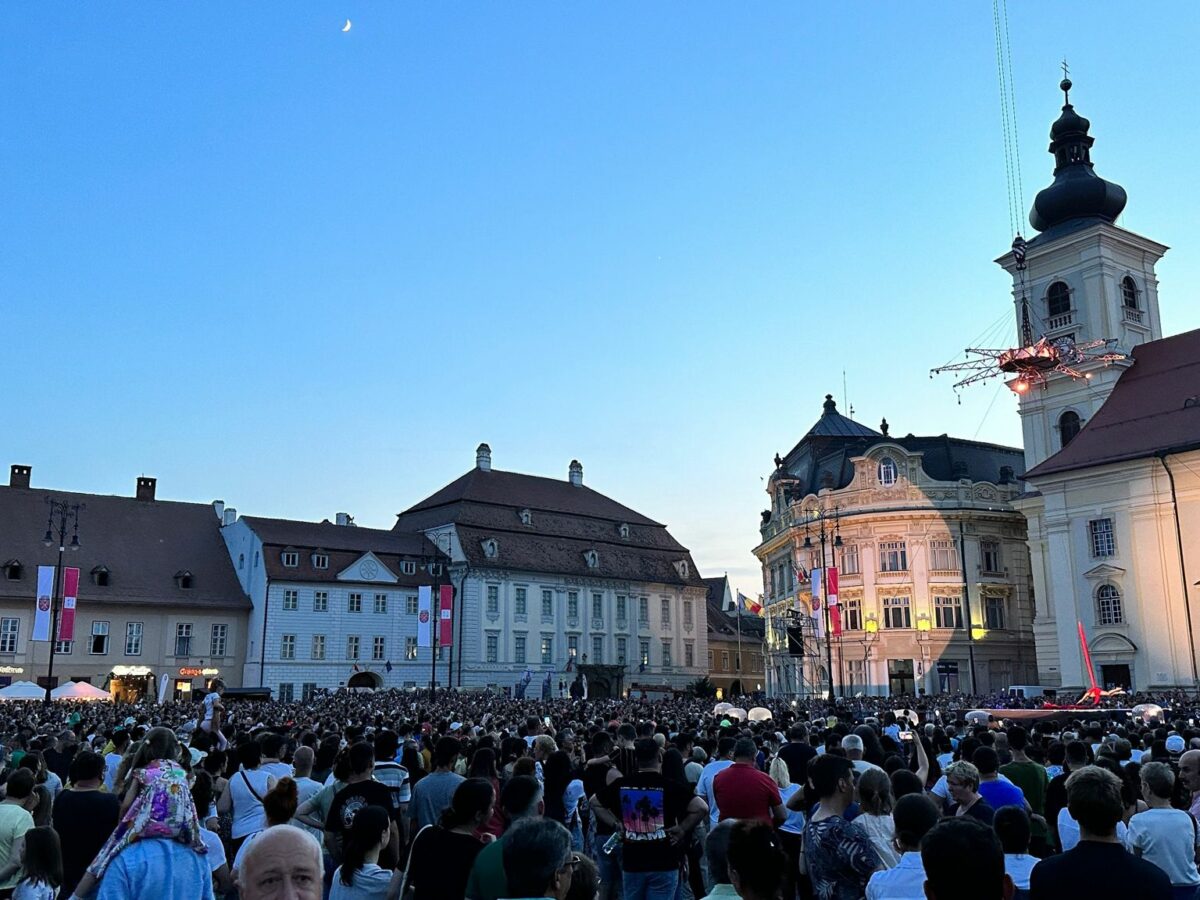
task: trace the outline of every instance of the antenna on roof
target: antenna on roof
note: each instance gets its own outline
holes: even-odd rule
[[[848,411],[851,418],[853,415],[853,409],[848,401],[847,378],[845,369],[844,368],[842,373],[843,377],[843,405]]]

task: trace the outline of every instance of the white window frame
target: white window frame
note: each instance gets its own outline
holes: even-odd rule
[[[283,611],[296,611],[298,608],[298,601],[299,591],[295,589],[285,589],[283,593],[282,608]]]
[[[346,658],[350,660],[356,660],[360,659],[361,649],[361,639],[359,635],[347,635],[347,642]]]
[[[552,590],[543,589],[541,592],[541,615],[544,620],[552,620],[554,612],[553,594]]]
[[[419,597],[416,595],[406,595],[405,602],[407,615],[418,615],[419,611]]]
[[[521,664],[526,664],[527,648],[527,643],[525,635],[514,635],[514,662]]]
[[[579,593],[576,591],[568,591],[567,598],[567,614],[569,618],[576,619],[579,617]]]
[[[192,648],[193,624],[189,622],[181,622],[176,624],[175,647],[175,658],[188,658],[192,657]],[[181,648],[187,652],[180,653]],[[181,640],[187,643],[180,645]]]
[[[900,572],[908,572],[908,566],[906,540],[897,541],[882,541],[879,545],[879,572],[883,573]]]
[[[349,592],[347,600],[347,613],[362,613],[362,592]]]
[[[486,611],[489,616],[499,616],[499,586],[492,584],[486,586]]]
[[[911,606],[911,598],[907,596],[894,596],[892,597],[884,597],[882,602],[883,610],[883,627],[892,630],[912,629]]]
[[[494,633],[487,633],[485,641],[485,646],[486,662],[494,664],[498,662],[499,639],[499,635]]]
[[[315,591],[313,598],[313,612],[328,612],[328,604],[329,596],[328,591]]]
[[[514,615],[527,615],[527,588],[523,587],[515,587],[514,604]]]
[[[418,657],[418,648],[416,636],[405,636],[405,648],[404,652],[406,660],[416,660]]]
[[[311,659],[316,660],[324,660],[326,657],[326,635],[322,634],[313,634],[311,641]]]
[[[386,657],[386,636],[374,636],[372,647],[372,661],[383,661]]]
[[[858,544],[844,544],[842,550],[840,557],[842,566],[841,570],[841,574],[850,575],[856,575],[861,574],[859,549]]]
[[[378,593],[374,594],[373,609],[374,614],[386,614],[387,612],[388,598],[386,593]]]
[[[1088,521],[1089,546],[1092,558],[1110,558],[1116,556],[1115,535],[1115,523],[1112,517],[1100,517]]]
[[[16,654],[19,643],[20,620],[18,617],[5,617],[0,620],[0,653],[9,654]]]
[[[592,643],[593,663],[603,663],[605,643],[603,635],[592,635]]]
[[[126,623],[125,656],[138,656],[142,655],[142,650],[144,634],[144,623],[139,621],[132,621]]]
[[[934,628],[962,630],[964,625],[962,596],[934,596]],[[946,624],[947,618],[951,624]]]
[[[891,487],[897,482],[899,475],[899,468],[893,457],[886,456],[881,458],[877,466],[877,480],[880,485],[886,487]]]
[[[217,658],[224,658],[226,655],[228,640],[228,625],[223,623],[213,623],[210,629],[210,657]]]
[[[929,541],[930,555],[930,565],[932,570],[936,571],[957,572],[960,568],[957,541],[949,538]]]
[[[550,665],[554,663],[553,654],[553,635],[542,635],[540,643],[540,657],[542,665]]]
[[[281,554],[281,562],[284,567],[293,568],[298,567],[299,561],[299,555],[298,551],[283,551]]]
[[[282,634],[280,646],[280,660],[294,660],[295,656],[296,634]]]
[[[108,655],[110,638],[110,621],[97,620],[92,622],[92,629],[90,633],[89,648],[89,655]],[[102,650],[97,651],[95,648],[95,640],[98,636],[103,638]]]
[[[312,560],[314,569],[323,570],[328,569],[329,563],[329,556],[326,554],[319,554],[313,553]]]
[[[417,565],[415,561],[404,560],[400,563],[401,573],[405,575],[415,575],[417,570]]]

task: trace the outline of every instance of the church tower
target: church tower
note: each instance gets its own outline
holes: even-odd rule
[[[1111,352],[1128,354],[1135,346],[1161,337],[1155,264],[1169,248],[1114,224],[1127,202],[1124,188],[1095,174],[1090,154],[1095,139],[1089,135],[1090,122],[1078,114],[1068,99],[1072,83],[1065,78],[1060,86],[1064,93],[1063,113],[1051,126],[1049,152],[1055,157],[1054,182],[1036,195],[1029,223],[1040,233],[1025,244],[1023,268],[1018,253],[1011,252],[996,260],[1013,278],[1018,340],[1024,345],[1045,336],[1051,342],[1068,338],[1077,344],[1112,339]],[[1043,385],[1035,385],[1019,395],[1027,472],[1065,446],[1106,400],[1119,376],[1133,362],[1122,359],[1114,363],[1086,362],[1076,367],[1086,379],[1051,371]]]

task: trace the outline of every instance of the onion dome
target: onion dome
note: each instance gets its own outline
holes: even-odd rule
[[[1095,139],[1089,135],[1090,122],[1078,114],[1069,101],[1070,79],[1064,79],[1060,84],[1065,100],[1060,117],[1051,127],[1049,152],[1055,156],[1054,182],[1037,194],[1030,215],[1030,222],[1035,229],[1042,232],[1064,223],[1077,221],[1082,225],[1097,221],[1114,222],[1126,205],[1127,195],[1122,187],[1095,174],[1089,154]]]

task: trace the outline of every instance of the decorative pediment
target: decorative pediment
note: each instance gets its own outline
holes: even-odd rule
[[[1088,647],[1093,654],[1104,653],[1134,653],[1139,649],[1129,638],[1122,634],[1116,633],[1104,633],[1093,638]]]
[[[1100,582],[1112,580],[1121,580],[1126,573],[1125,569],[1108,564],[1100,564],[1083,573],[1084,577],[1094,581]]]
[[[362,582],[388,584],[394,584],[398,583],[398,577],[372,552],[367,552],[350,565],[337,574],[337,581]]]

